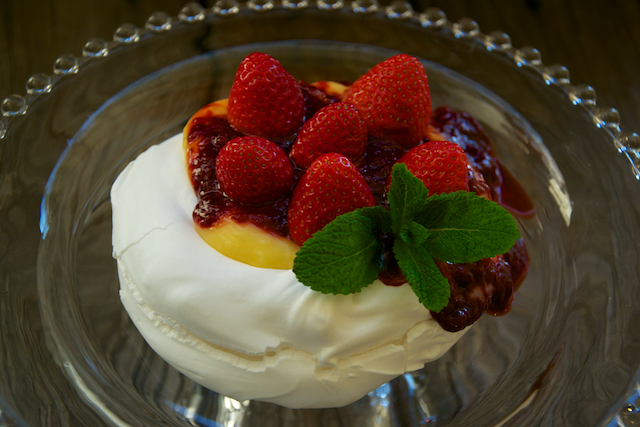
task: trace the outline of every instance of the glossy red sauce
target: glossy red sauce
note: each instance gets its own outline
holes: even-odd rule
[[[513,215],[525,218],[532,218],[535,214],[535,206],[522,186],[508,169],[498,160],[498,164],[502,177],[500,197],[499,203],[512,213]]]
[[[444,329],[453,332],[461,330],[475,322],[485,312],[495,316],[504,315],[510,310],[513,303],[516,291],[527,273],[529,262],[524,241],[520,238],[507,254],[481,260],[474,263],[455,264],[443,262],[437,263],[441,272],[449,281],[451,292],[449,304],[438,313],[431,312],[432,315]]]
[[[484,311],[495,316],[503,315],[510,311],[516,291],[526,276],[529,265],[529,259],[524,241],[520,238],[508,253],[473,263],[460,264],[438,263],[441,273],[450,280],[451,294],[449,305],[438,313],[431,313],[443,328],[452,332],[463,329],[477,320]],[[489,137],[476,119],[464,112],[456,111],[447,106],[435,108],[431,123],[445,138],[460,145],[467,155],[472,166],[481,174],[490,190],[491,198],[503,206],[516,216],[529,217],[535,215],[534,205],[523,188],[514,177],[497,159]],[[471,190],[478,192],[473,186],[470,179]]]
[[[496,156],[489,137],[476,119],[464,112],[456,111],[447,106],[440,106],[433,111],[431,125],[438,129],[449,141],[458,143],[464,150],[475,169],[480,172],[491,189],[492,199],[506,208],[514,215],[525,218],[529,218],[535,215],[535,207],[524,189],[509,170],[502,164]]]
[[[508,253],[473,263],[457,264],[442,262],[436,264],[449,282],[451,290],[450,304],[438,313],[432,312],[433,316],[444,329],[452,332],[460,330],[472,324],[485,312],[495,316],[505,314],[510,310],[516,291],[526,276],[530,261],[524,243],[521,238]],[[256,208],[243,206],[230,200],[221,192],[215,176],[215,158],[226,142],[241,135],[232,128],[224,118],[197,118],[188,136],[189,148],[188,161],[193,185],[200,199],[193,212],[194,221],[200,226],[208,228],[221,218],[229,216],[238,222],[250,222],[270,232],[287,237],[289,232],[285,218],[292,191],[276,203]],[[533,204],[513,175],[500,165],[487,134],[473,117],[447,107],[439,107],[433,111],[432,123],[447,139],[460,145],[470,159],[470,190],[501,203],[514,214],[527,217],[536,213]],[[393,165],[406,151],[387,142],[370,138],[365,154],[356,164],[370,187],[377,202],[386,207],[387,179]],[[402,286],[406,281],[391,251],[393,236],[384,239],[385,252],[383,256],[387,269],[378,276],[386,285]],[[299,81],[305,99],[306,117],[311,117],[318,109],[338,100],[317,88]],[[276,142],[288,153],[290,147],[290,140]],[[295,169],[295,183],[302,176],[303,170]]]
[[[209,194],[215,192],[219,192],[219,186],[215,176],[215,166],[217,156],[224,145],[230,140],[243,135],[233,130],[226,119],[214,117],[204,117],[194,119],[187,140],[189,147],[187,159],[189,172],[190,172],[192,184],[199,198],[205,197]]]
[[[318,85],[318,87],[313,86],[303,81],[297,81],[303,93],[305,104],[305,116],[307,120],[313,116],[319,109],[331,103],[339,101],[339,99],[326,93],[326,85]]]

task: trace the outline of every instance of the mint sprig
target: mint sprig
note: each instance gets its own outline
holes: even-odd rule
[[[387,196],[390,207],[390,213],[393,231],[396,235],[413,221],[414,217],[424,210],[428,199],[428,189],[424,186],[420,180],[410,173],[404,164],[395,164],[392,170],[392,183]],[[416,180],[420,184],[416,186]]]
[[[409,244],[400,239],[396,239],[393,247],[393,251],[399,265],[411,287],[418,297],[420,302],[427,308],[435,311],[439,311],[447,305],[450,297],[450,287],[448,281],[440,272],[433,258],[424,246]]]
[[[336,218],[304,243],[294,260],[293,270],[300,282],[321,293],[346,294],[359,292],[375,280],[380,272],[386,269],[383,260],[383,237],[393,237],[393,253],[404,275],[421,302],[427,309],[438,312],[448,304],[450,288],[447,280],[440,272],[434,260],[456,263],[474,262],[484,258],[506,253],[520,237],[516,222],[508,211],[492,201],[479,197],[475,193],[462,191],[428,197],[428,189],[402,164],[395,164],[392,170],[392,183],[388,193],[389,211],[379,206],[359,209]]]
[[[433,195],[429,199],[428,208],[421,211],[413,220],[429,230],[430,236],[427,243],[429,252],[437,261],[447,261],[455,263],[474,262],[484,258],[490,257],[508,252],[520,235],[516,222],[508,211],[496,203],[478,196],[471,192],[458,191],[450,194]]]
[[[380,236],[390,231],[390,221],[388,213],[382,206],[363,208],[339,216],[305,242],[296,255],[293,269],[299,281],[315,290],[323,293],[346,294],[357,292],[374,281],[380,272],[381,243]]]

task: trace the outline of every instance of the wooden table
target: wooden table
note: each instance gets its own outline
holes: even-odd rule
[[[618,108],[621,114],[623,130],[640,132],[640,26],[640,1],[630,0],[411,0],[414,7],[418,12],[430,7],[441,8],[450,20],[456,21],[464,17],[473,17],[485,34],[499,29],[509,34],[515,47],[533,46],[540,50],[544,64],[562,64],[570,70],[572,84],[590,84],[597,91],[598,105]],[[0,0],[0,99],[12,93],[25,94],[25,82],[31,74],[38,72],[51,73],[54,60],[61,54],[68,53],[79,55],[85,42],[94,37],[109,39],[118,25],[127,21],[141,27],[152,12],[162,10],[176,16],[186,0],[112,0],[108,2],[93,0],[40,0],[34,3],[21,0]],[[208,8],[214,3],[210,0],[200,0]]]

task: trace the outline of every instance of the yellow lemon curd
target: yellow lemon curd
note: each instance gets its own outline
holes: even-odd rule
[[[239,223],[230,218],[224,218],[210,228],[203,228],[196,225],[196,230],[205,242],[224,255],[235,260],[257,267],[280,269],[292,269],[295,255],[299,248],[292,240],[270,233],[251,223]]]

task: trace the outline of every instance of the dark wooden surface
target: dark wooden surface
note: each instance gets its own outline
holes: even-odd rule
[[[437,7],[444,10],[450,20],[456,21],[464,17],[474,18],[484,33],[501,30],[509,34],[515,47],[533,46],[539,49],[544,63],[565,65],[570,71],[572,84],[590,84],[596,89],[599,105],[617,108],[621,112],[623,130],[640,132],[640,0],[411,0],[417,11],[422,11],[429,7]],[[61,54],[68,53],[79,55],[85,42],[94,37],[110,39],[117,25],[127,22],[142,26],[152,12],[162,10],[176,16],[185,0],[40,0],[33,1],[15,0],[0,0],[0,99],[14,93],[25,94],[25,81],[35,72],[51,73],[54,60]],[[211,6],[212,0],[202,0],[203,5]]]

